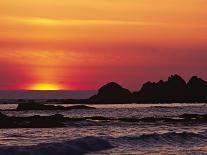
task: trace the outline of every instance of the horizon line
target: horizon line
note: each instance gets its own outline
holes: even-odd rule
[[[34,90],[20,89],[0,89],[0,91],[98,91],[96,90],[63,90],[65,89],[57,90]]]

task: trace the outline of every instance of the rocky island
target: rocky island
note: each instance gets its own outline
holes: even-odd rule
[[[103,86],[99,89],[97,94],[93,96],[88,99],[80,100],[65,100],[64,103],[77,104],[112,104],[135,103],[202,103],[207,102],[207,82],[200,78],[196,76],[191,77],[189,81],[187,82],[180,76],[176,74],[171,76],[165,81],[161,80],[157,82],[148,82],[144,83],[140,90],[133,92],[132,92],[118,84],[114,82],[111,82]]]

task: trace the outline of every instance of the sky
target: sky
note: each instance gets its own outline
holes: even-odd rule
[[[161,79],[165,79],[172,74],[179,74],[187,80],[193,75],[197,75],[207,80],[207,43],[207,0],[96,0],[8,0],[0,0],[0,89],[3,90],[41,90],[45,89],[84,90],[95,90],[104,84],[113,81],[118,83],[131,90],[138,90],[142,84],[147,81],[156,81]]]

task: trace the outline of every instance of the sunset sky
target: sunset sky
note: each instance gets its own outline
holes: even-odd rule
[[[102,85],[113,80],[132,90],[138,89],[142,83],[149,80],[154,81],[161,79],[165,79],[171,74],[181,74],[187,81],[191,75],[198,75],[207,80],[207,0],[0,0],[0,89],[12,90],[27,89],[46,89],[91,90],[97,89]]]

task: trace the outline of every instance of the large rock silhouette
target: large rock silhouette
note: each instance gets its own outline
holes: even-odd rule
[[[178,75],[173,75],[169,77],[167,81],[162,81],[162,80],[156,83],[154,82],[148,82],[143,85],[140,91],[136,92],[133,93],[133,98],[134,102],[153,103],[174,103],[179,102],[177,103],[188,102],[206,102],[207,100],[207,82],[195,76],[190,79],[188,83],[187,83]]]
[[[186,83],[184,79],[178,75],[176,74],[171,76],[165,81],[161,80],[158,82],[149,82],[145,83],[139,91],[131,93],[129,90],[124,88],[118,84],[114,82],[109,83],[105,85],[99,89],[98,94],[93,96],[87,100],[84,100],[83,104],[84,103],[91,104],[89,103],[102,104],[127,103],[182,103],[207,102],[207,82],[202,79],[195,76],[194,76]]]
[[[131,101],[132,94],[131,93],[129,90],[124,88],[118,84],[114,82],[112,82],[105,85],[99,89],[98,94],[91,97],[90,100],[93,103],[107,103],[105,104],[112,103],[110,104],[117,103],[130,103]]]
[[[178,75],[173,75],[169,77],[167,81],[162,81],[162,80],[157,83],[148,82],[144,84],[139,92],[135,92],[134,94],[134,98],[135,102],[158,102],[185,102],[186,96],[187,95],[186,93],[187,85],[185,81]]]
[[[207,82],[202,79],[197,77],[198,76],[193,76],[189,81],[187,85],[188,94],[188,98],[189,102],[207,102]]]

